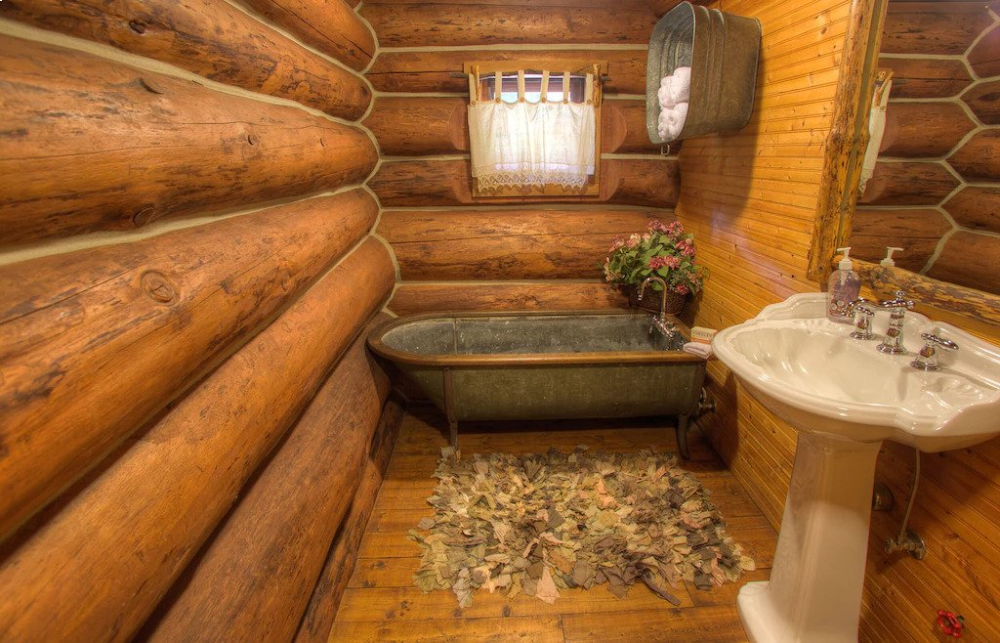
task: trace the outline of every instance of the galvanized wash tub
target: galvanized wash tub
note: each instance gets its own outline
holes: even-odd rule
[[[758,20],[693,5],[683,1],[661,18],[651,33],[647,57],[647,132],[651,142],[661,144],[712,133],[738,131],[748,124],[753,107],[762,28]],[[657,94],[662,78],[672,74],[676,68],[686,66],[692,69],[688,116],[678,137],[668,140],[660,137],[656,127],[660,109]]]
[[[705,360],[681,351],[684,334],[671,341],[650,329],[652,317],[649,313],[601,312],[575,313],[447,313],[404,317],[374,330],[367,340],[373,351],[395,363],[448,416],[452,444],[457,444],[458,422],[466,420],[525,420],[677,416],[679,450],[687,458],[686,433],[691,416],[697,409],[705,374]]]

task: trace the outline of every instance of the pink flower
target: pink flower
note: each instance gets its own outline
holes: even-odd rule
[[[678,284],[673,288],[676,293],[683,295],[687,295],[690,291],[686,285],[682,284]]]
[[[618,249],[624,246],[625,242],[624,238],[620,235],[616,235],[612,241],[611,247],[609,248],[609,252],[613,252]]]
[[[676,245],[677,250],[684,256],[689,257],[694,257],[696,253],[694,244],[688,240],[685,239],[678,242]]]
[[[666,233],[668,229],[665,225],[658,220],[652,220],[647,225],[647,229],[651,232],[655,232]]]
[[[679,236],[684,233],[684,229],[682,224],[678,221],[675,220],[665,227],[664,231],[672,236]]]
[[[639,234],[633,233],[629,238],[626,244],[628,248],[634,248],[638,246],[640,242],[641,238]]]
[[[644,243],[648,242],[652,239],[652,234],[650,233],[644,233],[641,238]]]
[[[650,259],[648,264],[650,268],[654,270],[665,267],[671,269],[675,269],[679,267],[680,261],[677,257],[671,256],[655,256]]]

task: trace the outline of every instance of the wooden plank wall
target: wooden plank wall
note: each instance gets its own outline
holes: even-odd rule
[[[373,0],[362,5],[361,15],[372,23],[381,49],[366,75],[375,88],[374,106],[364,122],[377,138],[383,160],[370,185],[384,208],[377,232],[391,244],[399,266],[401,282],[389,307],[401,314],[447,309],[577,309],[625,305],[621,294],[601,283],[599,266],[614,235],[643,231],[650,218],[670,219],[678,194],[676,145],[668,157],[646,139],[644,106],[646,46],[652,26],[667,8],[639,0],[618,2],[610,13],[603,2],[502,0],[472,3],[455,0],[430,3],[423,0]],[[587,203],[572,199],[558,201],[518,198],[485,201],[472,196],[467,122],[468,82],[460,75],[466,60],[591,60],[609,63],[601,130],[601,196]]]
[[[831,120],[851,2],[827,0],[789,11],[787,3],[760,3],[747,0],[722,0],[712,5],[724,10],[760,18],[763,27],[762,62],[758,78],[756,108],[750,125],[738,135],[686,140],[680,158],[683,181],[676,216],[697,234],[699,253],[713,273],[696,313],[696,323],[720,329],[757,315],[761,308],[798,292],[819,290],[819,285],[804,278],[826,146],[831,136]],[[925,561],[915,561],[906,554],[885,555],[882,542],[898,532],[909,490],[913,451],[888,443],[880,456],[877,477],[891,486],[897,502],[892,512],[874,514],[860,635],[862,641],[935,641],[936,609],[950,609],[965,615],[968,638],[980,641],[1000,640],[999,549],[995,537],[1000,524],[1000,440],[976,448],[923,457],[924,468],[911,526],[927,540],[931,552]],[[779,525],[795,451],[795,432],[754,401],[719,362],[708,367],[720,411],[700,421],[718,450],[775,527]],[[941,20],[924,23],[926,37],[932,40],[933,28],[950,30],[948,23]],[[927,73],[928,85],[948,85],[955,82],[944,76]]]
[[[207,0],[179,3],[9,0],[0,4],[0,92],[5,113],[0,140],[0,411],[0,639],[14,641],[127,641],[142,630],[144,638],[292,640],[310,611],[301,639],[326,640],[338,598],[328,579],[346,574],[375,496],[370,481],[381,480],[400,412],[394,402],[382,421],[389,377],[365,353],[364,338],[392,291],[396,272],[390,250],[373,232],[380,205],[365,185],[380,157],[373,136],[358,121],[369,110],[373,90],[362,74],[376,52],[374,34],[350,4],[337,0],[253,0],[245,6]]]
[[[891,2],[889,8],[878,67],[893,70],[894,77],[887,114],[887,126],[875,172],[859,202],[851,243],[857,257],[874,261],[884,256],[885,246],[905,247],[896,265],[940,280],[1000,294],[1000,167],[995,160],[1000,130],[1000,82],[995,77],[1000,74],[1000,23],[989,5],[979,2]]]

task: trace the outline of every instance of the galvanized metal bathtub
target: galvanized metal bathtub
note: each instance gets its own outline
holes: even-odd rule
[[[688,458],[686,434],[691,415],[697,410],[705,373],[705,361],[680,350],[686,340],[686,328],[672,341],[652,330],[650,313],[602,312],[575,313],[443,313],[400,318],[373,331],[367,342],[373,351],[395,363],[448,416],[452,445],[457,445],[458,422],[466,420],[519,420],[677,416],[678,445],[682,456]]]

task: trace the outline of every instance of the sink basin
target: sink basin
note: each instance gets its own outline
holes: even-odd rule
[[[757,318],[720,332],[712,344],[716,354],[769,410],[800,430],[826,433],[860,441],[894,440],[930,452],[962,448],[990,439],[1000,431],[1000,350],[952,326],[932,322],[922,315],[910,312],[905,319],[904,343],[911,352],[907,355],[886,355],[874,350],[878,342],[850,339],[852,326],[829,321],[825,316],[825,295],[818,293],[796,295],[785,302],[764,309]],[[921,332],[930,332],[958,343],[958,352],[939,351],[940,371],[926,372],[910,367],[914,352],[923,346]],[[878,336],[884,335],[888,313],[878,314],[874,329]]]
[[[755,319],[719,332],[712,344],[715,353],[763,405],[798,430],[797,448],[770,581],[745,584],[738,597],[739,612],[750,639],[757,642],[841,642],[857,640],[876,458],[883,440],[892,440],[932,452],[971,446],[1000,434],[1000,350],[952,326],[933,322],[920,314],[907,313],[902,334],[908,355],[886,355],[875,350],[879,342],[851,339],[852,326],[829,321],[825,316],[826,298],[822,293],[799,294],[763,310]],[[959,344],[958,352],[938,352],[940,371],[926,372],[911,367],[915,352],[923,346],[922,332],[929,332]],[[877,337],[885,336],[889,313],[878,312],[873,327]]]

